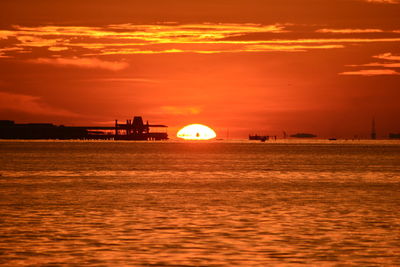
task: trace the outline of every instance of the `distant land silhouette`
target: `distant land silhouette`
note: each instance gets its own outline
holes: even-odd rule
[[[390,139],[400,139],[400,133],[390,133],[389,136]]]
[[[290,135],[290,137],[299,138],[314,138],[318,136],[313,134],[307,133],[298,133],[296,134]]]

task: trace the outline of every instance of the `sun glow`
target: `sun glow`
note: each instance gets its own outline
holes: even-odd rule
[[[200,124],[192,124],[184,127],[178,131],[177,136],[179,138],[181,138],[187,140],[208,140],[216,137],[216,134],[214,130],[204,125]]]

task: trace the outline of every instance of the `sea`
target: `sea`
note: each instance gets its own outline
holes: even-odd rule
[[[4,141],[0,142],[0,265],[5,266],[400,266],[400,141],[320,140],[307,141],[283,140],[262,142],[239,140],[201,142],[183,141],[138,142],[120,141]]]

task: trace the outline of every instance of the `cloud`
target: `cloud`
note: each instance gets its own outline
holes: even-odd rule
[[[7,47],[3,48],[0,48],[0,58],[8,58],[12,56],[6,55],[7,52],[14,51],[20,51],[24,50],[22,48],[14,47]]]
[[[15,31],[1,30],[0,31],[0,40],[2,39],[6,39],[10,37],[15,36],[16,32]]]
[[[83,58],[74,57],[70,58],[40,58],[29,61],[37,64],[48,64],[58,66],[73,66],[83,68],[97,68],[115,71],[121,70],[126,68],[129,66],[127,62],[109,61],[101,60],[97,58]]]
[[[365,0],[366,2],[375,3],[391,4],[396,4],[400,3],[400,1],[398,0]]]
[[[60,44],[68,44],[70,40],[61,38],[52,39],[34,36],[16,36],[16,39],[20,42],[15,45],[18,47],[31,47],[29,48],[36,47],[55,47]]]
[[[394,71],[396,70],[386,69],[367,69],[369,70],[364,70],[350,71],[339,73],[339,75],[352,75],[369,76],[388,75],[400,75],[400,72]]]
[[[375,58],[383,60],[388,60],[391,62],[375,62],[363,64],[359,64],[347,65],[349,67],[382,67],[382,69],[365,69],[354,71],[348,71],[340,73],[338,74],[341,75],[360,75],[364,76],[387,75],[399,75],[400,73],[398,71],[388,68],[400,68],[400,56],[396,55],[394,55],[391,53],[385,53],[373,56],[373,58]]]
[[[238,48],[225,48],[205,50],[185,49],[154,50],[125,49],[121,49],[109,50],[105,51],[100,55],[119,55],[123,54],[127,55],[132,54],[155,54],[178,53],[192,53],[205,54],[228,53],[232,53],[255,52],[304,52],[313,49],[324,49],[343,48],[343,45],[289,45],[279,44],[275,45],[261,44],[259,45],[249,45]]]
[[[272,25],[266,25],[246,23],[242,24],[224,23],[215,24],[211,23],[193,24],[173,24],[168,24],[145,25],[123,24],[116,24],[105,27],[89,27],[67,26],[52,26],[32,27],[14,26],[15,30],[12,34],[22,37],[58,37],[62,36],[67,39],[78,38],[95,38],[93,39],[107,38],[117,40],[130,40],[139,43],[162,43],[211,40],[222,39],[235,36],[241,36],[253,33],[278,33],[287,32],[282,25],[278,24]]]
[[[372,63],[363,64],[357,65],[347,65],[350,67],[376,67],[393,68],[400,68],[400,62],[392,63],[393,62],[388,63],[384,63],[374,62]]]
[[[375,58],[387,60],[396,61],[400,61],[400,55],[394,55],[391,53],[382,53],[384,54],[380,54],[373,57]]]
[[[183,52],[190,53],[199,53],[206,52],[208,51],[200,50],[190,50],[174,49],[154,50],[147,49],[127,48],[121,48],[117,49],[104,49],[98,54],[100,55],[120,55],[141,54],[159,54],[180,53],[185,53]],[[97,55],[96,53],[92,54],[87,54],[92,56]]]
[[[252,52],[276,51],[301,52],[306,51],[312,49],[326,49],[341,48],[345,47],[342,45],[250,45],[246,47],[245,51]]]
[[[64,109],[52,107],[44,102],[40,97],[28,95],[10,93],[4,92],[0,92],[0,109],[5,110],[12,110],[31,114],[50,115],[68,117],[76,117],[80,115]]]
[[[127,47],[109,48],[105,48],[98,52],[86,54],[87,56],[106,55],[119,55],[142,54],[156,54],[179,53],[228,53],[251,52],[266,52],[275,51],[298,52],[302,52],[314,49],[331,49],[344,48],[346,43],[363,43],[386,42],[400,42],[400,38],[337,38],[339,39],[331,38],[329,39],[287,39],[259,41],[233,41],[229,40],[213,41],[205,41],[200,44],[196,43],[174,44],[163,44],[171,46],[171,47],[179,45],[180,48],[163,49],[155,48],[154,46],[144,47],[146,46],[131,48]]]
[[[351,28],[345,29],[328,29],[324,28],[326,29],[320,29],[316,30],[316,32],[323,33],[338,33],[342,34],[361,33],[379,33],[384,32],[383,30],[379,29],[349,29]]]
[[[56,46],[52,46],[47,49],[50,51],[56,52],[63,51],[70,49],[68,47]]]
[[[149,25],[131,24],[114,24],[102,27],[76,26],[50,26],[30,27],[17,25],[13,26],[13,30],[0,31],[0,38],[7,38],[9,42],[14,42],[13,46],[24,50],[20,52],[35,53],[36,49],[47,48],[48,55],[43,55],[42,51],[40,56],[44,58],[63,55],[67,52],[74,52],[74,55],[81,57],[88,56],[92,57],[112,55],[191,53],[227,53],[280,51],[285,52],[302,52],[314,49],[327,49],[342,48],[349,44],[355,44],[385,42],[400,42],[400,38],[324,38],[324,36],[332,37],[332,33],[345,33],[352,37],[351,34],[364,33],[374,33],[385,32],[380,29],[318,29],[318,38],[291,39],[287,37],[293,32],[287,29],[290,24],[277,24],[267,25],[251,23],[215,23],[181,24],[172,22]],[[2,53],[2,57],[12,57],[18,56],[10,51]],[[75,60],[68,65],[84,65]],[[310,32],[314,37],[315,32]],[[53,64],[61,64],[57,62]]]
[[[266,41],[263,43],[285,43],[289,44],[294,43],[347,43],[366,43],[387,42],[400,42],[400,38],[318,38],[314,39],[306,39],[284,40],[278,40]]]

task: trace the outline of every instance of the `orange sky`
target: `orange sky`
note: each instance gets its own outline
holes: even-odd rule
[[[124,120],[138,114],[154,123],[162,123],[170,126],[170,135],[174,135],[178,128],[190,123],[202,123],[213,127],[220,137],[225,137],[228,128],[231,137],[244,138],[250,133],[281,135],[283,130],[289,133],[311,132],[323,137],[339,137],[368,136],[372,117],[377,121],[378,136],[385,137],[390,132],[400,132],[400,0],[275,0],[222,1],[214,0],[82,1],[39,1],[16,0],[0,2],[0,119],[10,119],[20,122],[47,122],[70,125],[112,125],[114,119]]]

